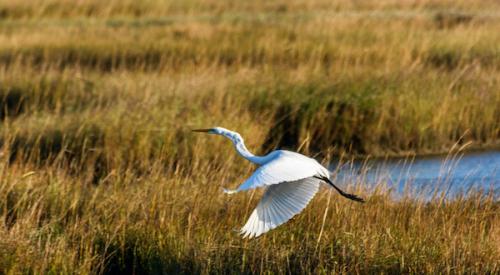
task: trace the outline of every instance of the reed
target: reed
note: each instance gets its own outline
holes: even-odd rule
[[[85,178],[76,177],[57,166],[38,168],[2,163],[1,210],[3,220],[0,263],[4,272],[62,273],[180,273],[264,272],[283,273],[351,272],[467,273],[497,273],[499,269],[499,206],[491,195],[477,193],[449,200],[438,197],[430,201],[422,197],[408,196],[395,202],[381,181],[375,191],[367,189],[362,183],[358,183],[355,191],[368,198],[366,205],[355,204],[323,189],[306,210],[290,222],[256,240],[243,240],[234,230],[241,226],[261,193],[226,196],[221,191],[221,185],[233,185],[249,173],[248,167],[235,158],[218,166],[197,158],[192,160],[192,169],[187,177],[181,172],[164,173],[163,165],[154,165],[147,174],[139,176],[132,170],[109,174],[99,185],[87,184]],[[324,225],[321,221],[326,207],[328,211]],[[333,197],[327,205],[328,196]],[[323,226],[322,237],[318,238]]]

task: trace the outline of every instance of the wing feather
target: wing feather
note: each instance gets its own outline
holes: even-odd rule
[[[261,225],[260,224],[260,229],[259,233],[261,234],[265,231],[266,225],[265,209],[262,209],[261,214],[261,215],[263,218],[261,221],[259,218]]]
[[[277,226],[287,221],[288,220],[287,217],[293,216],[293,212],[286,207],[284,203],[280,201],[278,197],[274,202],[275,202],[273,206],[275,206],[273,208],[277,211],[279,219],[275,221]]]
[[[272,228],[273,218],[271,215],[270,211],[270,207],[266,207],[264,210],[265,216],[265,230],[266,232],[270,230]]]
[[[294,215],[293,214],[293,212],[286,203],[282,201],[282,197],[281,199],[278,195],[276,198],[275,196],[275,200],[277,208],[280,212],[281,217],[282,215],[282,220],[286,220],[286,217]]]
[[[314,196],[318,190],[320,183],[318,179],[310,177],[304,179],[276,184],[269,186],[263,196],[261,200],[240,232],[245,236],[250,238],[256,237],[284,223],[303,210]]]
[[[277,224],[281,219],[276,211],[276,207],[274,203],[271,203],[269,207],[267,208],[270,215],[270,229],[273,228],[274,228],[278,225]]]

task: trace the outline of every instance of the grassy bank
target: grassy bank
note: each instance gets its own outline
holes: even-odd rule
[[[499,5],[493,1],[431,1],[417,2],[383,1],[379,3],[342,1],[333,5],[326,1],[265,2],[189,1],[167,3],[162,1],[81,1],[76,9],[72,0],[33,1],[0,1],[0,273],[85,273],[240,272],[311,273],[323,272],[500,273],[499,204],[486,194],[473,194],[449,201],[414,198],[393,201],[386,189],[369,190],[362,181],[349,187],[369,198],[367,205],[356,205],[324,192],[297,219],[261,238],[253,241],[241,240],[232,230],[242,225],[260,194],[227,197],[220,192],[220,186],[234,186],[248,176],[253,167],[237,157],[228,142],[192,135],[190,128],[220,125],[241,132],[251,150],[261,155],[277,147],[298,150],[326,160],[333,155],[376,156],[447,152],[454,144],[488,148],[500,145],[500,17],[492,12]]]
[[[451,75],[422,71],[408,74],[397,71],[384,73],[352,72],[340,72],[333,78],[325,74],[299,71],[276,72],[272,69],[240,68],[236,70],[202,69],[191,74],[181,73],[162,74],[124,71],[103,74],[50,70],[39,72],[29,68],[14,67],[0,75],[5,86],[0,89],[3,122],[3,140],[51,140],[53,131],[59,131],[66,141],[74,145],[74,132],[81,128],[93,128],[88,134],[90,139],[99,139],[98,143],[91,146],[113,159],[117,150],[137,152],[137,159],[165,157],[173,161],[178,157],[164,152],[174,150],[188,154],[190,141],[189,128],[202,126],[221,125],[240,131],[261,154],[276,147],[296,149],[300,146],[304,152],[362,155],[374,155],[445,152],[454,144],[472,142],[473,146],[498,146],[500,103],[497,81],[479,71],[457,72]],[[23,143],[15,143],[15,150],[24,148]],[[59,154],[62,146],[57,147],[51,154]],[[84,139],[87,134],[82,130],[79,135]]]
[[[55,167],[33,170],[28,167],[2,165],[1,209],[4,221],[0,240],[2,269],[10,272],[119,273],[127,272],[150,273],[272,272],[281,273],[351,272],[472,273],[497,273],[499,269],[499,205],[488,196],[477,194],[447,202],[437,198],[429,202],[423,200],[408,198],[396,202],[391,199],[388,192],[381,189],[370,194],[359,185],[354,191],[370,198],[366,204],[354,204],[332,193],[322,192],[301,215],[285,225],[256,240],[243,240],[235,232],[244,222],[260,194],[243,194],[228,196],[221,193],[221,185],[229,186],[243,179],[238,172],[249,173],[248,166],[242,169],[230,163],[244,163],[236,159],[225,160],[220,166],[208,163],[205,159],[192,159],[193,172],[186,178],[180,172],[166,175],[162,172],[163,166],[154,166],[147,175],[135,176],[133,171],[111,174],[99,185],[85,184],[85,180],[74,177]],[[321,220],[327,208],[328,212],[324,224]]]
[[[0,45],[2,110],[0,115],[15,124],[18,117],[39,120],[31,111],[41,114],[57,112],[53,120],[78,112],[99,114],[104,111],[121,120],[124,108],[138,112],[147,104],[156,114],[126,114],[134,117],[130,124],[141,125],[145,115],[164,118],[154,121],[161,129],[184,123],[191,125],[236,125],[224,118],[228,108],[248,119],[242,125],[250,125],[266,132],[263,151],[276,146],[294,148],[306,143],[305,150],[317,152],[329,149],[336,153],[359,155],[374,155],[445,152],[456,142],[472,142],[476,147],[497,146],[500,135],[499,51],[500,37],[496,31],[500,23],[498,18],[479,13],[461,21],[452,14],[422,12],[412,16],[334,16],[328,13],[300,17],[287,12],[275,16],[252,17],[248,14],[231,18],[213,15],[209,18],[195,16],[150,18],[120,17],[72,17],[7,19],[0,23]],[[444,15],[459,20],[451,25],[442,22]],[[124,127],[118,123],[111,132],[121,131]],[[177,117],[175,113],[182,109],[183,116]],[[266,116],[266,123],[261,123],[261,116]]]

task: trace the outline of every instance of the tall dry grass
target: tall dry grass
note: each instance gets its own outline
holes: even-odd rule
[[[191,160],[191,172],[186,176],[181,171],[164,174],[163,165],[153,165],[147,174],[139,175],[131,170],[110,174],[99,185],[92,185],[56,166],[39,169],[18,165],[2,164],[2,236],[0,246],[4,252],[1,259],[2,269],[9,272],[60,273],[201,273],[248,273],[253,272],[297,273],[338,272],[371,273],[493,273],[499,272],[499,204],[485,194],[471,195],[449,201],[438,198],[431,201],[408,197],[394,202],[385,189],[369,193],[360,185],[354,191],[368,198],[367,204],[355,204],[323,189],[305,211],[288,223],[256,240],[243,240],[235,230],[243,224],[259,197],[260,192],[226,196],[221,191],[221,186],[241,181],[251,170],[238,158],[213,163],[197,157]]]

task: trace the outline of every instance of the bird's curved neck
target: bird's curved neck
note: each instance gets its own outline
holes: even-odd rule
[[[251,153],[248,150],[243,141],[238,142],[233,140],[234,146],[240,155],[250,161],[254,163],[262,165],[263,159],[264,158],[255,155]]]
[[[264,164],[265,160],[264,157],[256,156],[249,151],[246,147],[244,143],[243,139],[239,139],[231,138],[237,152],[243,157],[251,162],[261,165]]]

